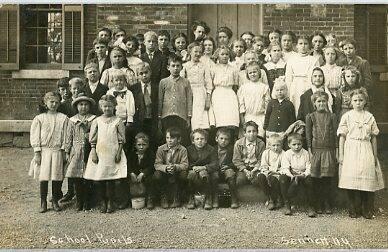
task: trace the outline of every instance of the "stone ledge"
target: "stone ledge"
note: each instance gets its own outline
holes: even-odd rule
[[[67,70],[19,70],[17,71],[12,71],[12,78],[15,79],[59,79],[65,77],[69,77],[69,71]]]
[[[0,132],[29,132],[31,126],[32,120],[0,120]]]

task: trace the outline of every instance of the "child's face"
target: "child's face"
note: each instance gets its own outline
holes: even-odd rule
[[[45,100],[44,102],[46,106],[49,111],[53,112],[57,111],[58,107],[59,107],[60,103],[59,99],[56,97],[50,97],[46,99]]]
[[[113,84],[116,90],[121,90],[125,87],[126,83],[125,77],[123,76],[113,76],[112,79]]]
[[[346,70],[344,74],[344,76],[346,83],[350,86],[355,86],[357,79],[357,74],[349,70]]]
[[[144,40],[144,44],[146,48],[147,52],[154,52],[156,50],[158,42],[157,44],[157,38],[153,36],[146,36]]]
[[[76,83],[70,83],[70,92],[72,95],[72,97],[77,97],[78,93],[79,95],[80,89],[81,89],[80,84]]]
[[[229,51],[225,49],[221,49],[219,52],[218,58],[219,62],[219,63],[223,64],[227,64],[229,60]]]
[[[178,37],[175,41],[175,46],[178,51],[182,51],[182,50],[186,49],[186,39],[183,37]]]
[[[151,78],[151,71],[147,68],[143,67],[139,69],[138,70],[137,72],[139,80],[144,83],[149,83]]]
[[[207,142],[206,137],[202,134],[198,133],[194,133],[193,136],[193,138],[192,143],[194,144],[196,148],[201,149],[205,146]]]
[[[139,154],[141,154],[145,153],[145,152],[149,147],[149,143],[143,139],[137,139],[135,146],[136,149]]]
[[[200,46],[196,46],[192,48],[190,52],[191,60],[195,62],[199,62],[200,59],[202,55],[202,48]]]
[[[276,98],[277,99],[284,99],[285,97],[285,87],[281,86],[275,86],[273,92],[274,90],[274,94]]]
[[[258,55],[260,55],[264,49],[265,47],[264,42],[262,41],[258,41],[253,43],[253,48],[257,54]]]
[[[111,39],[110,38],[109,33],[106,31],[101,31],[98,33],[98,37],[101,38]]]
[[[127,49],[127,55],[129,56],[133,55],[133,54],[138,48],[135,47],[135,43],[132,41],[127,41],[125,45]]]
[[[65,87],[58,87],[58,91],[62,99],[64,100],[68,99],[69,92],[69,88]]]
[[[101,104],[101,109],[104,115],[108,117],[110,117],[114,115],[114,111],[115,107],[113,103],[109,102],[106,102],[106,101]]]
[[[313,49],[316,51],[318,51],[322,50],[324,43],[324,41],[322,37],[317,35],[313,37],[312,40]]]
[[[159,49],[164,50],[168,48],[168,45],[169,41],[167,36],[161,35],[162,36],[158,36],[158,45]]]
[[[181,69],[182,71],[182,66],[181,62],[177,62],[171,61],[169,65],[168,66],[168,70],[169,70],[171,75],[174,77],[178,77],[180,74]]]
[[[107,48],[105,44],[95,44],[94,47],[94,49],[98,57],[106,57],[107,53],[106,55],[107,51]]]
[[[118,39],[122,40],[125,36],[125,32],[124,31],[120,31],[116,33],[115,36],[115,40],[120,40]]]
[[[300,54],[304,54],[308,53],[309,48],[310,48],[308,40],[304,39],[298,39],[297,45],[297,49]]]
[[[230,137],[226,134],[220,134],[216,137],[216,141],[219,147],[224,148],[228,146],[230,142]]]
[[[249,53],[245,54],[244,58],[244,62],[247,64],[251,63],[252,62],[256,62],[257,60],[257,58],[255,54],[253,53]]]
[[[276,63],[280,60],[281,56],[281,50],[280,46],[275,46],[277,45],[273,46],[272,47],[270,53],[271,57],[271,61],[275,63]]]
[[[343,50],[343,51],[347,58],[352,58],[354,57],[356,52],[355,48],[353,44],[346,44],[342,46]]]
[[[211,40],[206,40],[203,42],[204,50],[204,54],[209,55],[213,54],[214,46]]]
[[[259,81],[261,72],[259,67],[255,66],[251,66],[246,69],[248,77],[249,80],[253,82],[255,82]]]
[[[166,135],[166,141],[167,145],[169,148],[177,146],[179,143],[179,139],[176,137],[171,137],[169,132],[167,132]]]
[[[94,68],[88,68],[86,71],[86,77],[90,82],[94,83],[98,81],[100,77],[100,75],[98,69]]]
[[[302,141],[301,141],[297,139],[292,139],[289,144],[289,148],[294,152],[299,152],[302,148]]]
[[[252,126],[248,126],[245,131],[244,135],[248,140],[248,141],[252,142],[256,140],[258,135],[258,132],[256,128]]]
[[[193,33],[194,33],[195,39],[195,40],[199,40],[205,37],[206,33],[205,35],[205,28],[201,26],[197,26]]]
[[[111,54],[110,58],[111,60],[112,65],[117,66],[117,67],[121,65],[122,64],[124,59],[124,55],[121,52],[117,51],[112,51]]]
[[[336,57],[336,53],[334,48],[327,48],[324,52],[324,57],[327,64],[332,65],[335,63]]]
[[[79,113],[79,114],[84,115],[88,113],[90,109],[90,103],[87,101],[80,101],[77,105],[77,109]]]
[[[353,95],[351,99],[351,103],[353,108],[354,109],[359,111],[364,109],[366,102],[365,97],[363,95],[359,94],[355,95]]]
[[[332,46],[336,46],[337,42],[337,39],[330,35],[326,36],[327,45]]]
[[[318,70],[314,70],[316,71],[313,71],[311,79],[313,85],[318,88],[322,86],[324,83],[324,76],[322,72]]]
[[[292,37],[289,35],[283,35],[281,38],[281,45],[283,49],[283,50],[287,51],[291,51],[292,49],[293,44],[292,41]]]
[[[253,41],[253,37],[249,34],[244,34],[241,38],[246,42],[247,48],[251,48],[252,46]]]
[[[272,151],[276,153],[280,153],[282,149],[282,142],[280,141],[274,141],[270,143],[270,146],[269,146]]]
[[[242,42],[238,41],[236,41],[233,45],[233,50],[237,57],[241,57],[244,52],[244,46]]]
[[[228,46],[229,44],[229,38],[225,32],[219,32],[218,35],[218,41],[219,45],[223,45]]]
[[[277,41],[275,42],[279,42],[280,38],[280,34],[276,32],[271,32],[273,33],[270,33],[268,37],[270,42],[271,43]]]
[[[318,97],[314,103],[315,107],[317,111],[326,111],[327,107],[328,106],[327,101],[325,97],[321,96],[322,97]]]

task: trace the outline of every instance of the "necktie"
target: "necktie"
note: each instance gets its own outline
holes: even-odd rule
[[[145,106],[148,107],[152,103],[149,92],[148,91],[148,84],[145,84],[144,87],[144,91],[143,89],[144,93],[143,91]]]
[[[149,54],[148,55],[151,62],[153,58],[153,53],[151,53]]]
[[[126,93],[126,91],[114,91],[113,94],[117,99],[117,96],[121,95],[120,96],[121,98],[125,98],[124,97]]]

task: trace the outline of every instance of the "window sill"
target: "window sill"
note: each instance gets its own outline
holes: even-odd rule
[[[69,71],[67,70],[19,70],[17,71],[12,71],[12,78],[15,79],[59,79],[65,77],[69,77]]]

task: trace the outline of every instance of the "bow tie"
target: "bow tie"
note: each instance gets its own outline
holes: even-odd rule
[[[119,94],[121,98],[125,98],[124,97],[126,93],[126,91],[114,91],[113,94],[116,98]]]

